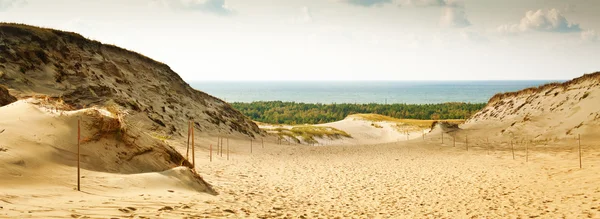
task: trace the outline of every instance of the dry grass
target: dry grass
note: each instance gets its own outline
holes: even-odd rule
[[[164,142],[171,139],[173,137],[170,135],[162,135],[159,133],[153,132],[149,135],[156,139],[160,140]]]
[[[410,126],[422,128],[430,128],[433,123],[437,121],[442,121],[450,123],[459,124],[463,123],[465,120],[460,119],[446,120],[428,120],[406,119],[400,119],[382,115],[378,114],[356,114],[348,116],[350,118],[355,118],[369,121],[378,122],[387,122],[398,123],[397,127]]]
[[[330,127],[320,126],[304,125],[299,126],[294,126],[289,129],[281,127],[277,128],[265,129],[262,130],[269,132],[274,133],[281,137],[287,137],[296,142],[296,143],[300,143],[302,141],[311,144],[319,142],[314,138],[323,138],[338,139],[344,137],[351,138],[351,135],[341,130]]]
[[[519,91],[514,92],[500,93],[495,95],[488,101],[488,105],[509,97],[512,97],[522,95],[535,93],[543,91],[549,89],[559,88],[564,89],[569,86],[573,84],[582,83],[580,82],[591,80],[591,81],[600,82],[600,72],[594,72],[596,73],[585,74],[582,76],[563,83],[550,83],[546,84],[536,87],[527,88]]]

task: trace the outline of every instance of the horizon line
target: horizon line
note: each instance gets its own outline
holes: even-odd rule
[[[456,79],[448,80],[425,80],[427,79],[419,80],[372,80],[368,79],[364,80],[277,80],[268,79],[264,80],[184,80],[187,82],[454,82],[477,81],[567,81],[572,79],[484,79],[454,80]]]

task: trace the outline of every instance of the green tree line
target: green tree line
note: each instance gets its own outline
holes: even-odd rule
[[[246,103],[238,102],[230,103],[233,107],[252,119],[261,122],[275,124],[288,124],[292,125],[301,124],[316,124],[332,122],[341,120],[352,114],[374,113],[401,119],[417,119],[428,120],[451,119],[466,119],[478,111],[485,107],[486,103],[459,103],[421,104],[324,104],[303,103],[274,101],[257,101],[259,102]]]

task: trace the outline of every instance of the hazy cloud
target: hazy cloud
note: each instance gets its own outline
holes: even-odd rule
[[[570,22],[562,15],[560,11],[556,9],[546,10],[540,10],[534,11],[528,11],[518,24],[503,25],[497,28],[498,31],[504,33],[515,33],[531,31],[554,32],[577,32],[581,31],[579,24],[575,24]]]
[[[600,34],[593,30],[586,30],[581,33],[581,38],[585,41],[592,41],[592,42],[596,41],[600,41]]]
[[[448,27],[461,28],[466,27],[471,25],[471,23],[468,19],[466,14],[464,8],[460,7],[447,7],[443,9],[442,16],[440,20],[440,24],[444,27]]]
[[[23,6],[27,4],[27,1],[25,0],[0,0],[0,12],[8,10],[14,7]]]
[[[402,6],[406,6],[425,7],[459,7],[464,8],[464,5],[462,1],[454,0],[407,0],[400,2],[401,7]]]
[[[362,6],[367,7],[376,6],[388,3],[392,3],[392,0],[342,0],[342,1],[350,4]]]
[[[300,23],[309,23],[313,21],[313,17],[311,12],[309,8],[305,6],[301,8],[301,15],[298,17],[297,22]]]
[[[225,0],[153,0],[152,5],[162,7],[168,7],[176,9],[196,11],[200,11],[218,14],[223,15],[230,15],[233,11],[226,5]]]
[[[478,32],[472,31],[467,31],[465,30],[460,32],[460,34],[463,39],[463,40],[481,43],[488,42],[489,42],[489,39],[485,36]]]

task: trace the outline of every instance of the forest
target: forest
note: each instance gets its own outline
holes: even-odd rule
[[[374,113],[401,119],[416,119],[431,120],[454,119],[466,119],[486,106],[486,103],[455,103],[457,102],[434,104],[352,104],[347,103],[343,104],[325,104],[303,103],[275,101],[260,101],[249,103],[235,102],[230,105],[255,121],[274,124],[287,124],[291,125],[302,124],[320,124],[342,120],[349,115],[354,114]]]

